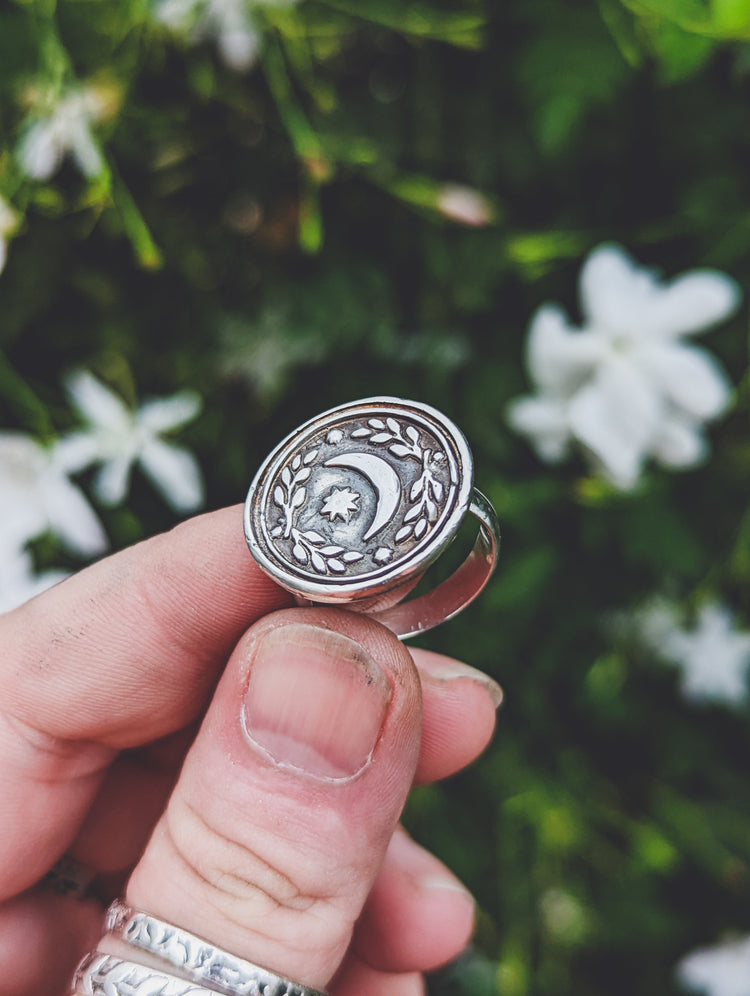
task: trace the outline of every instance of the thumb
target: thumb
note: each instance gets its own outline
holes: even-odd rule
[[[419,747],[421,704],[419,680],[409,654],[391,633],[366,617],[331,609],[292,609],[265,616],[243,636],[232,655],[170,801],[127,888],[126,902],[281,975],[320,989],[328,983],[344,957],[356,922],[382,861],[413,778]]]

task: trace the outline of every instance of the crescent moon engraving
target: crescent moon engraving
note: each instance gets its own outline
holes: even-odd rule
[[[363,538],[365,541],[375,535],[391,521],[398,506],[401,495],[401,485],[398,476],[392,467],[383,459],[375,455],[359,452],[352,452],[338,456],[334,456],[325,462],[326,466],[346,467],[359,473],[370,481],[376,492],[377,502],[375,513],[371,524]]]

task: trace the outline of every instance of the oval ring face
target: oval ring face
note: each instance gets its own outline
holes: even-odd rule
[[[423,404],[389,398],[373,398],[338,407],[308,422],[282,442],[261,467],[249,491],[245,509],[245,532],[250,549],[260,565],[287,589],[322,600],[347,601],[386,591],[423,571],[451,541],[468,508],[472,485],[472,459],[467,443],[455,425],[436,410]]]

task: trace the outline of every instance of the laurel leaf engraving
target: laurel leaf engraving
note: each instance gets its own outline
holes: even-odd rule
[[[417,539],[421,538],[424,534],[427,528],[427,519],[421,518],[417,523],[414,529],[414,534]]]
[[[415,501],[421,494],[423,490],[424,485],[424,481],[422,477],[418,477],[413,484],[411,488],[409,497],[411,501]]]
[[[407,525],[399,529],[394,538],[397,543],[403,542],[412,532],[412,525]]]
[[[294,458],[291,465],[292,471],[296,471],[300,468],[301,464],[301,457],[298,453]]]
[[[328,562],[328,568],[333,571],[337,573],[341,573],[345,571],[345,565],[339,560],[335,558],[331,558]]]
[[[430,522],[435,522],[438,516],[438,512],[437,505],[432,501],[428,499],[425,504],[425,507],[427,518]]]
[[[400,457],[404,457],[408,456],[412,453],[409,448],[403,444],[396,443],[389,447],[389,452],[396,456]]]
[[[400,435],[400,427],[397,421],[391,417],[386,418],[386,425],[394,435]]]
[[[433,479],[431,482],[431,489],[434,497],[437,502],[442,501],[443,491],[443,486],[441,482]]]
[[[270,534],[272,538],[278,538],[283,534],[283,530],[282,526],[278,525],[272,529]]]
[[[347,551],[342,555],[342,560],[347,563],[353,563],[363,559],[363,555],[357,551]]]
[[[284,491],[281,486],[277,485],[274,490],[274,500],[277,505],[283,508],[285,501]]]
[[[306,487],[299,487],[295,492],[292,497],[291,502],[291,508],[298,508],[304,503],[306,495]]]
[[[308,467],[303,467],[296,476],[297,483],[302,483],[308,480],[311,474],[311,469]]]
[[[407,436],[414,444],[418,444],[419,440],[419,432],[414,426],[410,425],[406,427],[405,432]]]
[[[371,435],[371,430],[367,428],[361,427],[352,431],[351,436],[356,439],[364,438]]]
[[[317,457],[319,450],[315,449],[308,452],[303,458],[303,462],[306,466],[312,464]]]
[[[334,545],[330,545],[325,547],[324,547],[319,551],[322,555],[327,557],[331,556],[335,556],[342,553],[345,549],[343,547]]]
[[[311,531],[306,531],[301,534],[307,541],[314,545],[319,545],[325,542],[325,538],[318,533],[314,531],[310,530]]]
[[[389,432],[379,432],[371,436],[371,443],[381,443],[388,442],[392,437]]]
[[[291,474],[288,467],[285,466],[282,471],[281,478],[282,476],[282,481],[288,488],[291,483],[292,477],[291,479]]]
[[[385,429],[385,423],[381,420],[377,418],[373,418],[368,420],[368,424],[373,428],[380,430]]]
[[[412,522],[416,519],[421,515],[421,505],[416,505],[407,511],[404,517],[404,523]]]
[[[292,551],[293,555],[298,562],[305,564],[308,560],[308,555],[305,547],[298,543],[297,542],[294,546]]]
[[[323,574],[326,573],[326,562],[317,552],[313,551],[311,553],[311,559],[312,565],[316,571]]]

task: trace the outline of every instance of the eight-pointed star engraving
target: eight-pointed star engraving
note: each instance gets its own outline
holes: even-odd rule
[[[334,487],[331,493],[326,497],[320,513],[323,516],[328,516],[330,523],[339,519],[348,522],[351,514],[357,511],[360,495],[346,487],[342,489]]]

